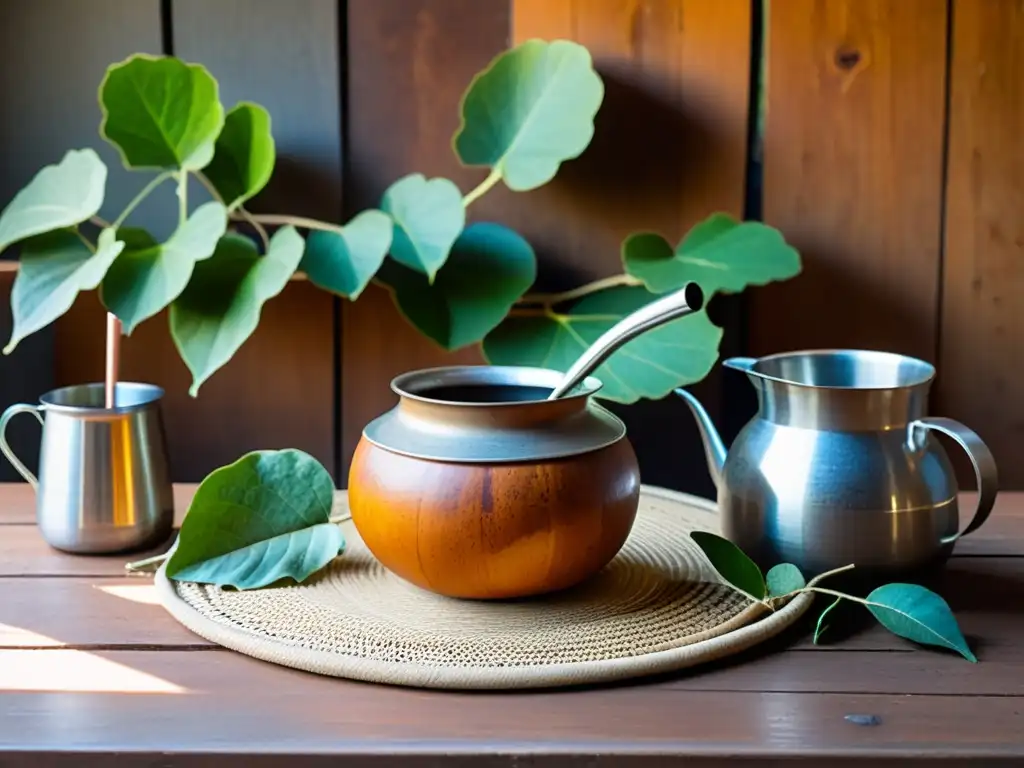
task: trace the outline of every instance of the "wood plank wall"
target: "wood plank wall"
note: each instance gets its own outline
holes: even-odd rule
[[[214,4],[191,0],[36,0],[5,7],[0,32],[0,204],[69,146],[96,146],[112,168],[108,210],[119,210],[139,185],[98,137],[95,91],[105,65],[134,51],[169,52],[206,64],[220,80],[226,104],[248,97],[270,108],[280,154],[275,178],[253,208],[342,220],[377,201],[388,183],[411,171],[448,176],[468,190],[480,174],[460,167],[449,149],[460,94],[471,76],[506,46],[530,37],[568,37],[589,46],[608,88],[593,146],[546,188],[519,195],[498,188],[474,206],[469,218],[500,220],[523,231],[541,256],[540,290],[557,290],[619,270],[618,244],[629,230],[653,227],[674,241],[695,221],[715,210],[756,215],[781,228],[805,255],[800,278],[711,308],[727,329],[726,352],[755,354],[816,346],[867,346],[920,356],[940,365],[931,411],[964,420],[990,441],[1006,487],[1024,488],[1024,399],[1015,385],[1024,371],[1024,142],[1024,9],[1018,0],[775,0],[699,0],[223,0]],[[315,454],[344,486],[349,458],[365,422],[395,402],[386,384],[395,374],[414,367],[481,360],[476,348],[448,355],[407,326],[383,291],[370,290],[355,304],[334,300],[301,281],[267,304],[258,333],[193,399],[187,395],[187,376],[159,316],[141,327],[125,344],[125,375],[162,384],[176,478],[192,481],[250,449],[295,446]],[[101,375],[103,312],[89,297],[54,327],[24,342],[15,355],[0,359],[0,405],[34,397],[51,386],[97,379]],[[710,494],[695,430],[684,407],[671,400],[614,408],[628,422],[647,482]],[[717,370],[696,388],[718,416],[741,424],[751,404],[736,397],[744,385]],[[157,199],[140,211],[140,220],[158,230],[172,226]],[[16,444],[32,458],[36,427],[31,422],[15,426]],[[755,60],[763,33],[768,57],[762,80]],[[0,297],[9,295],[11,273],[0,273]],[[14,477],[6,462],[0,462],[0,480]],[[9,333],[9,314],[4,312],[0,333]]]

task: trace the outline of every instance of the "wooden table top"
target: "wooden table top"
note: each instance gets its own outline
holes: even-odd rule
[[[981,663],[971,664],[951,653],[921,649],[869,623],[830,645],[812,646],[806,623],[769,644],[715,665],[641,682],[581,690],[511,693],[460,693],[412,690],[325,678],[272,665],[212,645],[180,626],[156,603],[151,578],[124,574],[125,557],[73,557],[49,549],[33,526],[33,498],[27,486],[0,485],[0,766],[27,766],[41,760],[45,766],[287,766],[446,765],[687,766],[762,765],[893,766],[947,759],[942,765],[1024,765],[1024,493],[1003,493],[987,526],[961,541],[937,589],[949,602]],[[177,488],[179,510],[186,508],[193,486]]]

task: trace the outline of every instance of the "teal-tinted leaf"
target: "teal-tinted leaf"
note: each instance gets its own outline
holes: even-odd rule
[[[383,262],[391,245],[393,226],[391,218],[379,210],[366,210],[356,216],[338,232],[317,230],[309,233],[300,268],[315,285],[353,300],[357,299]]]
[[[104,197],[107,168],[93,149],[69,150],[60,162],[41,169],[29,183],[17,193],[0,215],[0,252],[13,243],[29,237],[65,227],[70,227],[88,219],[100,210]]]
[[[204,67],[174,58],[135,54],[124,61],[110,66],[100,86],[99,97],[102,112],[101,135],[119,150],[126,167],[197,170],[206,166],[213,156],[215,141],[224,121],[224,110],[219,100],[217,82]]]
[[[458,237],[446,263],[431,286],[424,276],[389,260],[379,274],[381,279],[391,287],[396,304],[404,316],[423,333],[447,349],[453,350],[479,341],[502,321],[512,306],[532,284],[536,276],[536,260],[532,248],[518,233],[498,223],[473,223]]]
[[[766,596],[766,585],[760,569],[743,551],[729,540],[710,532],[692,531],[690,535],[707,557],[714,568],[725,581],[759,600]]]
[[[401,264],[426,275],[431,282],[446,259],[465,222],[465,213],[460,192],[452,181],[442,178],[427,179],[421,174],[413,173],[395,182],[384,194],[381,207],[395,221],[390,255]]]
[[[257,103],[241,102],[227,112],[222,129],[216,139],[214,156],[202,172],[218,191],[230,211],[253,197],[264,187],[271,177],[275,161],[275,146],[271,131],[271,120],[268,111]]]
[[[3,351],[7,354],[14,350],[20,340],[48,325],[69,310],[80,291],[95,289],[103,278],[114,259],[124,247],[124,243],[116,240],[114,230],[107,228],[99,234],[97,250],[93,252],[76,232],[64,229],[51,232],[29,239],[22,247],[20,265],[11,294],[11,304],[14,322],[11,339]]]
[[[771,568],[766,575],[765,579],[769,595],[775,597],[785,595],[800,589],[806,586],[806,581],[798,568],[794,565],[787,563],[782,563]]]
[[[819,644],[820,639],[829,626],[828,620],[830,614],[841,602],[843,598],[837,597],[820,615],[817,621],[813,637],[813,644]]]
[[[302,238],[293,227],[287,226],[278,230],[271,239],[267,254],[260,256],[253,242],[244,236],[230,234],[221,238],[212,257],[196,264],[188,285],[171,305],[169,320],[172,337],[193,378],[190,394],[196,396],[202,383],[230,359],[257,328],[263,303],[281,292],[298,266],[303,250]]]
[[[183,523],[176,547],[166,566],[166,575],[171,579],[250,589],[262,587],[287,578],[300,583],[332,561],[344,548],[344,538],[338,526],[329,522],[335,485],[328,471],[313,457],[297,449],[252,452],[208,475],[198,487]]]
[[[946,647],[956,651],[973,663],[976,659],[961,632],[954,616],[948,605],[942,597],[922,586],[914,584],[892,583],[876,588],[867,597],[867,607],[879,622],[893,633],[919,643]]]
[[[622,258],[627,273],[643,281],[649,290],[660,293],[678,289],[691,280],[699,285],[708,297],[717,292],[739,292],[749,286],[763,285],[776,280],[784,280],[799,274],[801,266],[798,252],[788,244],[778,230],[758,222],[739,222],[727,214],[717,213],[695,226],[674,250],[662,236],[655,233],[635,233],[623,242]]]
[[[616,351],[594,373],[604,384],[597,396],[618,402],[631,403],[641,398],[660,399],[678,387],[701,380],[709,372],[717,358],[722,329],[712,324],[704,310],[666,324],[643,334]],[[656,298],[642,287],[616,287],[591,294],[574,304],[566,313],[541,316],[510,316],[485,338],[483,349],[487,359],[494,364],[538,366],[565,372],[587,347],[622,318]]]
[[[227,216],[224,206],[216,202],[210,202],[198,207],[180,228],[164,244],[157,244],[146,234],[138,230],[119,230],[120,237],[128,244],[123,253],[113,262],[102,284],[101,297],[104,305],[122,321],[125,334],[130,334],[137,325],[167,307],[186,287],[192,274],[195,263],[211,256],[226,228]]]
[[[553,178],[562,162],[577,157],[590,144],[594,131],[594,117],[604,97],[603,83],[594,68],[590,54],[584,46],[565,40],[552,41],[529,40],[500,55],[471,82],[461,102],[461,124],[453,139],[454,148],[463,164],[490,167],[502,177],[507,186],[514,190],[528,190],[541,186]]]

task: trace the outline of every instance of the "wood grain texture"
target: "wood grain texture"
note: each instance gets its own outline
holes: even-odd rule
[[[0,525],[30,525],[36,523],[36,495],[32,488],[24,483],[0,483]],[[195,493],[197,485],[176,483],[173,488],[175,511],[175,524],[179,526]]]
[[[501,212],[500,220],[518,229],[534,246],[540,259],[539,290],[563,290],[621,271],[621,241],[633,231],[658,231],[674,244],[696,223],[715,211],[743,215],[750,74],[751,3],[746,0],[515,0],[513,7],[513,43],[534,37],[572,39],[588,47],[605,85],[605,97],[595,122],[595,137],[582,157],[564,164],[552,184],[522,195],[497,188],[485,202]],[[704,467],[702,445],[689,411],[674,398],[611,408],[625,421],[636,448],[645,482],[711,497],[715,491]],[[708,313],[727,330],[722,349],[726,355],[736,353],[739,318],[735,299],[713,298]],[[718,367],[693,389],[716,420],[722,417],[722,373]]]
[[[639,500],[639,471],[632,448],[625,439],[603,449],[567,459],[498,465],[448,464],[404,456],[373,445],[364,439],[356,448],[348,489],[352,519],[369,550],[389,569],[418,586],[452,597],[496,599],[528,596],[567,588],[596,573],[614,557],[630,533]]]
[[[780,228],[802,254],[804,267],[801,277],[757,291],[751,297],[750,342],[754,355],[815,347],[866,347],[904,353],[935,361],[940,264],[940,231],[947,12],[946,0],[790,0],[770,4],[763,192],[765,222]]]
[[[335,345],[333,297],[305,282],[294,282],[264,306],[259,327],[230,362],[203,385],[197,398],[187,395],[191,378],[169,335],[166,311],[151,319],[122,343],[122,378],[159,384],[167,392],[163,403],[173,479],[193,482],[251,450],[293,447],[307,451],[334,472]],[[209,3],[181,0],[173,3],[174,54],[204,64],[219,81],[222,101],[227,109],[243,98],[261,103],[270,111],[278,156],[272,183],[249,206],[254,209],[340,220],[341,172],[337,3],[332,0],[305,0],[284,5],[266,0]],[[104,310],[96,300],[79,302],[58,326],[56,378],[61,385],[102,379]],[[158,231],[162,224],[143,211],[137,221]],[[193,199],[205,199],[200,186],[192,185]],[[174,212],[173,196],[164,209]]]
[[[961,420],[978,431],[990,446],[998,463],[1002,488],[1024,489],[1024,399],[1019,395],[1024,374],[1024,235],[1024,141],[1024,6],[1015,0],[997,0],[982,3],[960,0],[954,3],[953,51],[950,102],[940,366],[936,392],[936,411]]]
[[[394,181],[412,172],[451,178],[465,193],[483,178],[479,171],[462,168],[451,149],[451,139],[459,124],[458,99],[474,75],[508,44],[509,0],[376,0],[348,4],[348,102],[347,137],[350,156],[346,165],[346,209],[350,215],[367,207],[377,206],[384,191]],[[442,365],[483,363],[483,357],[475,345],[450,354],[415,330],[397,311],[387,290],[371,287],[355,303],[344,302],[342,309],[341,368],[341,469],[344,478],[365,424],[393,406],[396,400],[389,388],[390,379],[403,372]]]

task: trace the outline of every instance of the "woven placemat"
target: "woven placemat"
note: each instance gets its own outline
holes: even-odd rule
[[[593,684],[681,669],[739,652],[778,633],[798,619],[811,603],[811,595],[801,595],[771,614],[722,584],[688,535],[689,530],[719,530],[712,501],[644,485],[635,526],[621,552],[601,573],[573,589],[540,598],[498,602],[457,600],[436,595],[409,584],[384,569],[364,547],[351,521],[342,524],[348,542],[345,554],[303,584],[242,592],[199,584],[170,582],[161,568],[155,579],[164,607],[187,628],[212,642],[266,661],[330,676],[415,687],[505,689]],[[346,509],[343,492],[336,500],[336,512]]]

